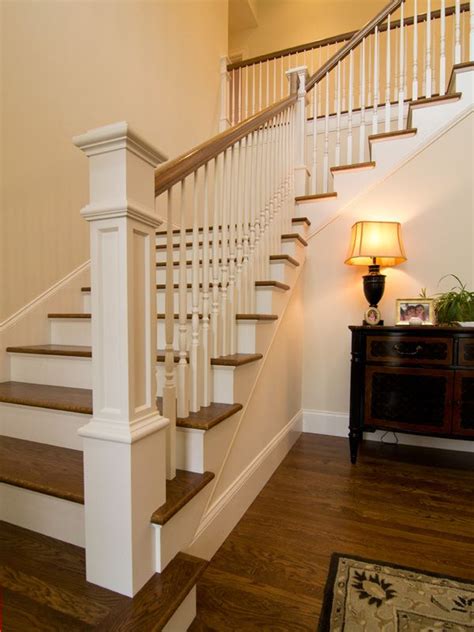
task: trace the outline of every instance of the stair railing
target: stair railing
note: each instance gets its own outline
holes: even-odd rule
[[[333,58],[343,44],[347,44],[359,31],[354,31],[229,64],[227,58],[222,58],[221,77],[221,129],[225,129],[225,125],[235,124],[287,95],[289,90],[285,75],[288,69],[302,65],[307,66],[310,76]],[[445,80],[446,67],[469,59],[468,48],[473,38],[472,13],[471,3],[458,1],[446,7],[446,0],[406,0],[404,10],[404,26],[406,39],[404,64],[413,81],[407,83],[406,98],[416,99],[421,96],[426,82],[419,84],[427,66],[432,75],[430,84],[432,93],[441,92],[446,87]],[[391,19],[379,25],[378,33],[379,37],[378,50],[383,50],[387,41],[391,39],[392,60],[378,70],[389,77],[392,91],[396,90],[400,73],[399,43],[401,23],[392,12]],[[366,38],[365,107],[370,108],[373,104],[375,34],[373,30]],[[346,112],[349,95],[350,76],[349,59],[341,62],[341,110]],[[352,73],[353,97],[360,95],[360,75],[356,66]],[[324,112],[324,99],[319,93],[317,105],[313,100],[308,109],[308,117],[317,108],[318,112]],[[329,114],[336,114],[335,93],[329,102]],[[385,98],[386,82],[381,87],[381,97]],[[389,38],[387,29],[391,30]]]
[[[165,327],[165,372],[163,390],[163,415],[169,419],[167,457],[167,476],[172,479],[175,474],[175,417],[185,417],[212,402],[211,359],[239,352],[237,321],[242,315],[255,313],[255,282],[268,278],[270,255],[278,254],[281,235],[290,231],[294,200],[294,173],[295,113],[298,100],[297,82],[292,80],[293,88],[290,95],[176,159],[163,165],[156,170],[155,193],[159,205],[164,197],[167,205]],[[178,258],[173,255],[175,249],[173,227],[176,222],[180,224]],[[192,223],[192,239],[186,244],[186,227]],[[191,284],[191,314],[188,314],[188,288]],[[175,346],[178,351],[178,366],[175,372]],[[175,302],[175,288],[179,298]]]
[[[310,78],[305,89],[310,92],[311,140],[308,144],[306,158],[312,175],[309,192],[313,194],[330,192],[332,187],[331,168],[369,161],[369,136],[403,130],[407,121],[408,105],[411,101],[445,94],[451,69],[454,65],[474,59],[474,45],[473,2],[461,5],[460,0],[447,9],[443,0],[439,10],[433,11],[431,0],[424,0],[426,13],[418,13],[423,0],[394,0],[362,29]],[[412,7],[411,17],[407,18],[407,5]]]

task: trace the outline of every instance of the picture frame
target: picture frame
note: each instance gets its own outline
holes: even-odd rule
[[[396,317],[395,317],[397,325],[433,325],[435,321],[434,303],[434,299],[417,297],[415,298],[400,298],[396,300]]]

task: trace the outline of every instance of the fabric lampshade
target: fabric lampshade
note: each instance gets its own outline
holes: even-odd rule
[[[347,257],[345,263],[349,265],[378,265],[384,267],[389,267],[397,265],[406,261],[406,257],[401,236],[401,225],[397,222],[369,221],[361,221],[355,223],[352,227],[350,245]]]

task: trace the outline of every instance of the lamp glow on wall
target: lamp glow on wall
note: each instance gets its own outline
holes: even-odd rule
[[[364,324],[382,324],[379,311],[377,306],[383,295],[385,287],[385,275],[380,274],[380,267],[393,267],[407,260],[401,236],[401,226],[399,222],[372,221],[358,221],[352,227],[349,250],[345,263],[349,265],[368,265],[370,274],[364,275],[363,280],[364,295],[369,303],[369,308],[366,312]]]

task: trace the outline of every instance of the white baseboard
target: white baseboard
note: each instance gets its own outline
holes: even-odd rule
[[[303,432],[348,438],[349,419],[349,415],[346,413],[312,410],[303,410]],[[403,434],[398,432],[397,437],[400,444],[432,448],[463,451],[468,452],[474,452],[474,442],[455,439],[449,439],[427,436]],[[364,433],[364,439],[374,441],[380,441],[385,431],[377,431],[373,433]],[[394,442],[393,434],[390,433],[384,441],[389,442]]]
[[[301,409],[265,447],[210,507],[204,516],[193,540],[186,552],[207,559],[212,557],[250,506],[293,445],[302,431],[303,412]]]

